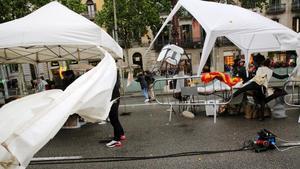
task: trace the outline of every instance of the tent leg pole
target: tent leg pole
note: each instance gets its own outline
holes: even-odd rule
[[[171,122],[172,118],[173,109],[173,105],[171,103],[170,107],[169,118],[169,122]]]
[[[37,79],[39,76],[39,66],[37,62],[35,65],[34,63],[36,77]]]
[[[8,90],[6,77],[4,73],[4,65],[1,65],[0,67],[1,71],[0,69],[1,73],[1,75],[3,79],[2,80],[4,88],[4,96],[6,100],[9,96]]]
[[[123,92],[123,96],[125,96],[125,91],[126,93],[125,89],[124,80],[123,82],[125,74],[125,73],[120,67],[120,71],[122,72],[120,72],[122,76],[121,77],[122,82],[123,86],[122,84]],[[126,99],[123,99],[124,105],[124,112],[125,114],[127,110],[126,107],[127,107],[126,104]]]

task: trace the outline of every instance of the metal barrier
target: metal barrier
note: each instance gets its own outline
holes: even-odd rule
[[[298,80],[288,80],[284,85],[284,90],[288,93],[284,98],[284,102],[288,105],[294,107],[300,107],[300,81]],[[299,115],[298,123],[300,123],[300,117]]]
[[[186,108],[198,106],[206,106],[210,105],[213,107],[214,123],[216,123],[217,106],[222,105],[226,105],[231,101],[232,97],[233,89],[224,83],[219,81],[220,80],[215,80],[211,82],[206,84],[201,81],[201,77],[197,76],[185,76],[183,77],[177,77],[156,79],[154,82],[154,92],[157,103],[164,105],[169,105],[170,107],[169,121],[171,121],[171,118],[173,110],[173,106],[177,106]]]
[[[285,103],[290,106],[296,107],[300,107],[300,81],[294,80],[288,80],[284,85],[284,89],[287,93],[287,95],[285,95],[284,100]]]

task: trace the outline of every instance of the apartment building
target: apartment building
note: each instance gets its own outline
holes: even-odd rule
[[[84,16],[93,21],[95,17],[96,13],[96,12],[101,10],[104,3],[104,0],[82,0],[81,3],[86,5],[87,7],[87,13],[83,14]]]
[[[300,31],[300,0],[269,0],[268,4],[265,8],[263,12],[265,16],[277,22],[290,28],[299,33]],[[273,61],[279,64],[278,66],[287,66],[296,63],[296,55],[295,51],[282,51],[280,52],[269,52],[268,54],[271,58],[272,56]]]

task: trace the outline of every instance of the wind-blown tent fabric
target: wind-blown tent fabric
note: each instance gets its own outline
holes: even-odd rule
[[[149,47],[150,48],[160,33],[170,20],[171,21],[175,13],[182,7],[186,9],[202,26],[205,30],[207,35],[205,41],[201,57],[198,71],[198,75],[201,73],[211,50],[213,47],[217,37],[224,36],[226,37],[242,50],[245,55],[246,65],[248,65],[250,58],[250,54],[254,52],[272,51],[291,50],[295,50],[300,48],[299,37],[296,32],[278,23],[249,10],[237,6],[199,0],[179,0],[174,8],[169,15]]]
[[[162,61],[164,60],[169,63],[173,65],[175,65],[179,64],[180,58],[181,60],[181,56],[184,52],[184,49],[178,46],[171,44],[172,45],[167,45],[163,47],[157,59],[157,61]]]
[[[123,50],[107,33],[94,23],[57,2],[53,1],[28,15],[22,18],[1,24],[0,25],[0,62],[7,63],[25,63],[44,62],[56,60],[83,60],[99,58],[99,56],[103,57],[103,53],[99,52],[97,45],[112,53],[114,57],[123,58]]]
[[[117,76],[117,68],[114,60],[110,54],[106,52],[103,60],[94,68],[85,74],[81,76],[75,81],[63,92],[60,90],[52,90],[43,92],[25,97],[12,102],[0,109],[0,125],[1,129],[0,136],[0,140],[1,144],[0,149],[0,164],[7,164],[7,167],[16,168],[26,167],[35,153],[45,145],[60,129],[71,114],[77,113],[89,121],[93,122],[99,120],[105,120],[107,117],[112,104],[111,99],[112,92]]]

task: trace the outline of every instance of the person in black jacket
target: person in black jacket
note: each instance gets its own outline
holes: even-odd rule
[[[148,96],[151,101],[154,101],[155,99],[154,91],[154,87],[153,84],[155,80],[152,73],[148,70],[146,71],[145,72],[145,79],[147,83],[148,92]]]
[[[118,72],[117,74],[117,80],[113,89],[111,101],[115,100],[113,104],[109,113],[109,117],[111,125],[113,126],[114,132],[114,136],[113,140],[106,144],[107,147],[118,147],[122,146],[121,140],[125,140],[126,139],[123,128],[119,120],[118,115],[118,110],[120,102],[120,90],[119,92],[120,84],[120,77]]]
[[[145,101],[144,102],[146,103],[150,101],[149,98],[148,91],[148,87],[147,82],[145,78],[145,73],[146,72],[142,71],[138,74],[136,81],[140,83],[141,89],[145,98]]]

